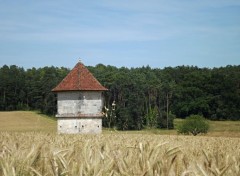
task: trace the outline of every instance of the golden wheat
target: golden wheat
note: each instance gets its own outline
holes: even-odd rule
[[[98,176],[105,175],[147,175],[152,176],[163,175],[169,176],[180,175],[184,176],[201,175],[219,176],[226,175],[234,176],[240,175],[240,139],[236,138],[177,136],[137,134],[119,134],[89,135],[62,135],[42,133],[40,132],[16,133],[2,132],[0,135],[0,175],[7,176],[27,175],[46,176],[54,176],[61,175],[65,176],[88,175],[94,175]]]

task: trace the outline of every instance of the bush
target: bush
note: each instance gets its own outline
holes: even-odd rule
[[[209,129],[209,125],[207,120],[202,116],[198,115],[192,115],[188,117],[187,117],[183,123],[177,127],[178,132],[184,134],[193,134],[195,136],[201,133],[207,133]]]

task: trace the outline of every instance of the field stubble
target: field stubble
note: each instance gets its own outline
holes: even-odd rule
[[[70,176],[81,175],[174,175],[192,176],[193,175],[220,175],[236,176],[240,174],[240,138],[208,137],[178,136],[173,135],[135,134],[122,134],[84,135],[58,135],[53,133],[33,132],[24,133],[6,132],[0,132],[0,175],[6,176],[23,175],[66,175]]]
[[[32,131],[36,132],[37,131],[52,132],[56,132],[57,128],[57,123],[54,119],[34,111],[11,111],[9,112],[0,112],[0,132],[8,131],[9,132],[27,132]]]

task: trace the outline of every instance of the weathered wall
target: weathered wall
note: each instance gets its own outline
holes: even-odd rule
[[[98,134],[102,132],[102,119],[100,118],[86,118],[82,119],[66,118],[58,118],[58,131],[59,133],[76,134],[76,133],[83,134]]]
[[[79,115],[85,116],[83,115],[92,116],[97,116],[101,115],[103,104],[103,99],[102,92],[100,91],[80,91],[82,92],[74,91],[66,92],[58,92],[58,112],[57,117],[68,117],[81,116]]]

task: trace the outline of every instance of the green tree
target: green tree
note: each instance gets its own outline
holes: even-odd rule
[[[198,114],[213,120],[240,120],[240,66],[229,66],[213,69],[190,66],[167,67],[162,69],[146,66],[138,68],[130,68],[123,67],[119,68],[112,66],[99,64],[95,66],[88,67],[90,70],[103,86],[107,87],[108,91],[104,92],[105,100],[104,105],[108,108],[110,108],[114,100],[117,104],[116,111],[116,118],[104,118],[103,123],[104,127],[116,127],[123,130],[136,129],[142,129],[143,127],[156,126],[157,119],[157,128],[173,128],[173,119],[175,115],[180,118],[184,118],[192,114]],[[25,70],[14,65],[9,66],[3,65],[0,69],[0,110],[39,110],[43,113],[50,114],[55,114],[56,110],[56,95],[51,92],[51,89],[57,85],[66,75],[70,70],[61,66],[61,68],[55,67],[33,68]]]
[[[172,129],[174,128],[174,120],[176,117],[175,115],[170,112],[169,111],[168,116],[166,112],[162,112],[164,113],[161,113],[159,118],[158,121],[158,126],[159,128]]]
[[[157,124],[158,115],[158,111],[156,106],[155,108],[153,108],[149,109],[148,114],[147,113],[144,117],[146,122],[144,123],[146,123],[146,127],[152,128],[156,128],[158,123]]]

